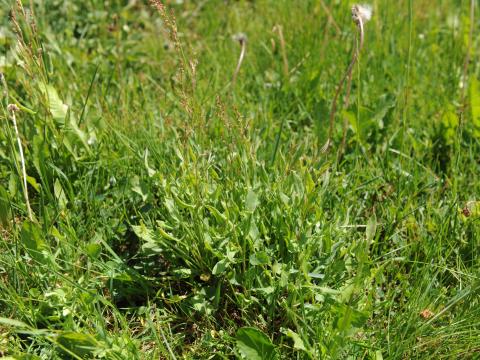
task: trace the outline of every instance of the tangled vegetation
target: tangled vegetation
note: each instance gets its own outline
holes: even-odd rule
[[[360,6],[352,23],[352,3],[335,0],[206,0],[200,1],[74,0],[10,1],[0,1],[0,38],[2,83],[0,157],[0,355],[8,359],[464,359],[480,357],[480,101],[478,20],[474,0],[424,0],[372,1],[373,16],[368,20]],[[338,88],[337,109],[331,109]],[[343,75],[346,87],[338,87]]]

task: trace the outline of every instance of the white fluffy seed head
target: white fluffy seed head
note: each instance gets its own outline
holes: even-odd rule
[[[244,33],[241,32],[234,34],[232,37],[233,40],[238,42],[242,44],[243,43],[247,41],[247,35]]]
[[[14,113],[19,111],[20,110],[18,106],[15,104],[10,104],[7,106],[7,110],[10,112]]]
[[[352,17],[355,22],[357,22],[361,21],[363,24],[367,22],[371,19],[372,15],[372,9],[371,5],[365,4],[357,4],[352,6]]]

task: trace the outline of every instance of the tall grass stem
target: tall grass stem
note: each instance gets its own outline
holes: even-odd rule
[[[238,41],[239,42],[241,46],[241,50],[237,64],[236,68],[233,75],[231,85],[232,83],[232,87],[234,87],[236,83],[237,78],[244,60],[246,52],[247,38],[244,34],[238,34],[234,36],[234,39]]]
[[[33,221],[33,216],[30,204],[28,192],[27,177],[24,154],[21,140],[17,124],[16,114],[20,109],[14,104],[8,104],[8,110],[10,114],[13,125],[18,146],[18,148],[21,164],[21,174],[23,181],[23,186],[24,194],[28,215],[30,221]]]

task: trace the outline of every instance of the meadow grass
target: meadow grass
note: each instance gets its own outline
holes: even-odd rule
[[[71,1],[47,0],[22,3],[4,0],[0,4],[0,67],[5,79],[0,116],[0,355],[10,359],[443,359],[474,359],[480,357],[480,94],[477,14],[470,13],[474,2],[465,0],[424,0],[372,1],[373,17],[365,27],[365,43],[352,76],[350,101],[335,115],[332,148],[341,147],[343,120],[348,124],[344,151],[321,152],[329,130],[329,110],[338,84],[355,51],[356,26],[351,19],[351,2],[329,0],[167,1],[167,7],[157,9],[146,1]],[[28,203],[11,104],[19,108],[14,113],[24,155]],[[234,35],[247,35],[241,66],[237,66],[242,49]]]

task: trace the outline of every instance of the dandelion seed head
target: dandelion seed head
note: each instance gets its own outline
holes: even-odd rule
[[[244,33],[241,32],[234,34],[232,37],[233,40],[238,42],[241,43],[246,42],[247,40],[247,35]]]
[[[20,110],[18,106],[15,104],[10,104],[7,106],[7,110],[10,112],[14,113],[19,111]]]
[[[357,4],[352,6],[352,17],[355,22],[357,22],[362,21],[360,22],[365,23],[367,22],[371,19],[372,15],[372,9],[371,5],[367,4]]]

